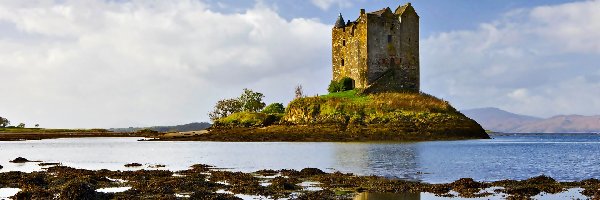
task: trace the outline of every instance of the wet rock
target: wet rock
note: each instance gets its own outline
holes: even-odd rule
[[[28,176],[26,176],[22,178],[23,182],[23,185],[27,184],[28,185],[39,187],[45,187],[48,185],[48,181],[46,179],[47,176],[44,174],[38,172],[34,172]]]
[[[106,194],[96,192],[93,185],[87,182],[82,181],[78,180],[74,180],[65,184],[65,185],[60,191],[58,196],[60,200],[77,199],[83,199],[87,200],[98,199],[109,199],[109,196]]]
[[[533,187],[529,187],[525,186],[526,187],[522,187],[510,188],[505,190],[506,193],[514,196],[527,197],[535,196],[541,192],[542,191],[537,188]]]
[[[581,186],[584,190],[581,193],[586,196],[591,197],[593,198],[591,199],[600,199],[600,180],[592,178],[593,179],[587,179],[580,182]]]
[[[296,178],[291,178],[277,177],[273,179],[272,179],[270,184],[267,188],[273,191],[290,191],[302,189],[302,187],[297,185],[297,184],[301,182],[300,180]]]
[[[27,159],[22,157],[18,157],[13,160],[9,162],[16,163],[21,163],[32,162]]]
[[[63,165],[60,163],[48,163],[42,162],[44,163],[40,163],[37,165],[42,166],[50,166]]]
[[[320,175],[326,174],[326,173],[319,169],[315,168],[305,168],[300,171],[300,173],[301,175],[307,177],[311,176]]]
[[[300,195],[295,199],[297,200],[333,200],[338,199],[336,193],[330,190],[320,190],[322,191],[317,191],[304,193]]]
[[[242,199],[231,194],[216,193],[208,191],[197,191],[191,194],[189,199],[194,200],[242,200]]]
[[[166,167],[166,165],[158,164],[156,165],[151,165],[148,167],[153,168],[162,168]]]
[[[533,177],[529,179],[528,178],[525,182],[529,184],[555,184],[556,182],[556,180],[550,177],[544,175],[540,175],[542,176]]]
[[[130,164],[126,164],[123,166],[128,167],[139,167],[143,165],[139,163],[128,163]]]
[[[453,190],[459,193],[459,196],[464,197],[470,198],[477,197],[488,196],[492,194],[490,193],[479,193],[483,188],[487,188],[489,184],[486,184],[474,181],[472,178],[462,178],[450,184],[452,186]]]
[[[214,166],[202,164],[195,164],[190,167],[192,171],[199,172],[205,172],[209,171],[209,170],[214,168]]]
[[[261,170],[254,172],[258,174],[259,174],[263,176],[274,176],[278,174],[279,172],[275,170],[265,169],[266,170]]]
[[[31,199],[53,199],[55,195],[51,192],[42,188],[36,187],[27,187],[17,193],[13,198],[18,200]]]

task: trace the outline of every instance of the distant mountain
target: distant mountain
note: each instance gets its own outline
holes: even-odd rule
[[[496,108],[489,107],[487,108],[480,108],[460,111],[468,117],[478,122],[484,129],[489,130],[500,132],[512,132],[518,128],[526,124],[534,122],[541,121],[542,118],[512,113]]]
[[[547,119],[511,113],[497,108],[479,108],[477,109],[463,110],[462,113],[478,122],[485,129],[498,132],[517,133],[595,133],[600,132],[600,115],[594,116],[570,115],[561,115],[552,117]]]
[[[203,130],[208,128],[212,125],[211,124],[206,122],[194,122],[196,123],[191,123],[182,125],[170,126],[162,126],[144,127],[140,127],[118,128],[113,128],[109,129],[109,131],[118,132],[135,132],[139,130],[145,129],[149,129],[154,130],[160,132],[181,132],[192,131]]]
[[[560,116],[555,116],[548,119],[526,124],[516,128],[513,132],[521,133],[525,132],[526,133],[596,133],[600,132],[600,115],[593,116],[571,115],[558,115]]]

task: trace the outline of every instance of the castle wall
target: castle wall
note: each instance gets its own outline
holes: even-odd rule
[[[355,82],[355,87],[362,88],[366,87],[368,85],[365,76],[367,70],[367,66],[366,62],[367,58],[367,51],[366,42],[367,34],[366,36],[367,24],[361,22],[360,18],[357,23],[353,23],[343,28],[334,28],[332,34],[332,47],[333,55],[332,59],[333,67],[333,80],[339,80],[344,77],[351,77]],[[341,64],[343,59],[343,65]]]
[[[403,61],[401,70],[402,70],[404,74],[402,77],[403,88],[411,90],[419,91],[420,87],[420,74],[419,37],[419,18],[414,10],[407,10],[401,17],[401,30],[402,28],[401,44]]]
[[[368,69],[367,78],[370,86],[376,79],[381,77],[384,73],[390,69],[399,67],[401,59],[400,58],[400,41],[401,29],[400,24],[394,15],[384,16],[380,16],[369,14],[367,18],[369,26],[368,33]]]

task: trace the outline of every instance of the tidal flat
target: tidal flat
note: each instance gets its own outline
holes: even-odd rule
[[[328,173],[316,168],[306,168],[298,171],[289,169],[275,170],[266,169],[248,173],[231,171],[204,164],[196,164],[185,170],[176,171],[162,170],[91,170],[79,169],[63,166],[51,166],[41,171],[27,173],[14,171],[0,173],[0,191],[4,191],[4,198],[23,199],[255,199],[259,198],[270,199],[358,199],[362,200],[407,199],[420,199],[485,198],[528,199],[540,196],[558,196],[566,194],[579,198],[600,198],[600,180],[590,179],[574,182],[559,182],[550,177],[540,176],[520,181],[512,180],[505,180],[490,182],[477,182],[470,178],[462,178],[451,183],[433,184],[374,176],[359,176],[349,173],[334,172]],[[573,193],[574,188],[579,194]]]

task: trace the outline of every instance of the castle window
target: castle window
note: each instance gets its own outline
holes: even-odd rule
[[[341,66],[344,66],[344,59],[341,59]]]
[[[343,40],[343,46],[346,46],[346,40]]]
[[[392,41],[392,35],[388,35],[387,38],[388,43],[391,43]]]

